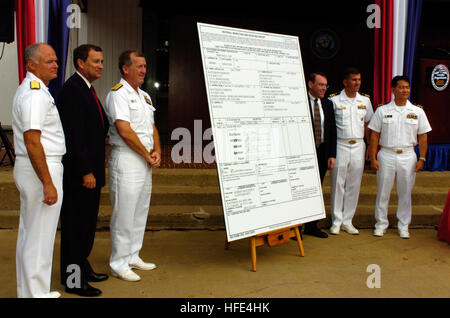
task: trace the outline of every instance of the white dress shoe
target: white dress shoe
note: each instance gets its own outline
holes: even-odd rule
[[[385,234],[386,230],[382,229],[375,229],[373,235],[378,237],[382,237]]]
[[[131,264],[129,264],[130,267],[134,269],[143,270],[151,270],[156,268],[156,265],[152,263],[147,263],[142,261],[137,263]]]
[[[398,230],[399,236],[404,239],[408,239],[410,238],[410,234],[409,234],[408,230]]]
[[[139,281],[141,278],[140,276],[135,273],[130,269],[128,269],[120,273],[118,273],[113,270],[111,270],[112,277],[113,276],[123,280],[133,282]]]
[[[351,224],[349,225],[343,225],[341,226],[342,230],[350,234],[354,235],[358,235],[359,233],[359,231]]]
[[[61,294],[57,291],[53,291],[48,294],[48,298],[60,298],[61,296]]]
[[[332,225],[330,228],[330,234],[337,235],[339,234],[340,230],[340,226],[338,225]]]

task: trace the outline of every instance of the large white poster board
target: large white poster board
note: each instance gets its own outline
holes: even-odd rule
[[[240,239],[306,222],[326,218],[312,128],[298,37],[197,23],[215,150],[228,241]]]

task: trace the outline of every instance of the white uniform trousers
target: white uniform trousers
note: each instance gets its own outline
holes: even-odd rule
[[[150,203],[152,184],[152,171],[145,160],[129,148],[117,146],[112,149],[109,161],[109,187],[110,197],[113,209],[111,218],[110,231],[112,248],[110,260],[110,268],[117,273],[130,269],[129,264],[137,263],[142,260],[139,257],[139,253],[142,247]]]
[[[415,167],[417,161],[417,157],[412,147],[411,149],[400,154],[394,152],[383,148],[379,152],[377,158],[380,168],[377,172],[377,183],[378,191],[376,200],[375,215],[376,223],[374,228],[386,230],[389,224],[387,215],[390,195],[394,182],[396,176],[396,186],[398,197],[398,206],[397,210],[398,230],[407,230],[411,220],[411,194],[415,181],[416,172]]]
[[[63,167],[60,156],[51,157],[47,157],[47,164],[54,185],[57,190],[58,196],[58,200],[55,204],[50,206],[42,202],[44,198],[43,195],[43,186],[34,170],[28,157],[21,156],[17,156],[14,168],[14,179],[17,187],[20,193],[20,218],[16,254],[17,293],[19,298],[44,298],[49,297],[51,277],[54,243],[63,195],[62,183],[63,173]]]
[[[362,139],[355,139],[356,143],[352,145],[348,143],[348,140],[344,141],[338,141],[335,166],[331,171],[330,175],[331,179],[331,209],[332,225],[340,226],[341,225],[351,225],[353,216],[354,216],[358,202],[361,181],[364,169],[366,145]]]

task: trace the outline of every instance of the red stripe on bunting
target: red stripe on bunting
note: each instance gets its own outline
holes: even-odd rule
[[[17,39],[17,43],[19,78],[19,84],[21,83],[26,75],[26,68],[24,64],[24,52],[26,47],[31,44],[35,43],[36,39],[35,30],[35,11],[34,0],[16,0],[15,4],[16,6],[16,21]]]
[[[391,89],[390,85],[392,77],[393,55],[393,25],[394,7],[393,0],[375,0],[380,9],[381,19],[381,28],[375,28],[375,36],[374,69],[374,90],[373,94],[374,98],[374,108],[381,104],[388,103],[391,99]]]

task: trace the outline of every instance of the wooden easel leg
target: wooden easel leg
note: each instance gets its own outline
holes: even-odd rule
[[[255,237],[251,237],[250,240],[251,251],[252,265],[252,271],[255,272],[256,272],[256,239]]]
[[[297,227],[295,227],[295,232],[297,240],[298,247],[299,247],[300,254],[303,258],[304,254],[304,250],[301,237],[300,235],[299,228]]]

